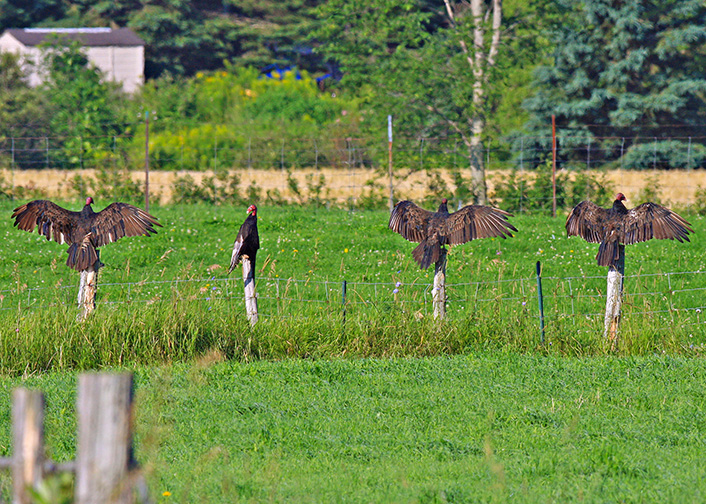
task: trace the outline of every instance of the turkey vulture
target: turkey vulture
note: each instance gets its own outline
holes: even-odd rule
[[[98,259],[97,248],[126,236],[149,235],[156,232],[153,226],[161,226],[155,218],[141,209],[129,204],[117,202],[111,204],[96,214],[91,207],[94,199],[87,197],[85,207],[79,212],[69,211],[48,200],[35,200],[17,207],[12,215],[15,220],[14,225],[23,230],[31,232],[37,227],[40,235],[46,236],[47,240],[53,240],[60,244],[69,243],[67,266],[78,271],[83,271],[94,265]]]
[[[583,237],[587,242],[600,243],[597,258],[598,266],[616,266],[619,256],[619,244],[628,245],[649,240],[653,238],[683,241],[690,241],[687,235],[694,232],[689,223],[676,213],[658,204],[647,202],[629,210],[621,202],[627,199],[622,193],[618,193],[612,207],[608,209],[602,208],[589,201],[583,201],[573,208],[566,221],[567,236],[575,235]]]
[[[257,251],[259,248],[259,236],[257,226],[257,207],[253,204],[246,210],[249,215],[241,226],[235,240],[228,274],[232,271],[245,255],[249,258],[254,267]]]
[[[411,252],[415,260],[423,270],[439,260],[441,247],[445,245],[459,245],[478,238],[499,237],[504,238],[513,236],[511,231],[518,231],[507,219],[511,214],[499,209],[478,205],[469,205],[452,214],[448,212],[447,199],[443,198],[437,213],[422,209],[410,201],[401,201],[393,208],[388,227],[409,241],[421,243]]]

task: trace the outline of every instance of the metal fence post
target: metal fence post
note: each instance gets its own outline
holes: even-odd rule
[[[540,316],[541,345],[544,345],[545,341],[545,332],[544,315],[543,298],[541,278],[541,266],[540,261],[537,261],[536,266],[537,283],[538,293],[538,304]]]

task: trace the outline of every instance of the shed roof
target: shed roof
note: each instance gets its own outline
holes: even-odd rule
[[[146,43],[129,28],[121,28],[117,29],[105,28],[26,28],[22,29],[7,29],[6,32],[10,34],[20,42],[27,46],[36,46],[45,41],[47,37],[53,34],[67,38],[71,40],[77,40],[86,46],[144,46]]]

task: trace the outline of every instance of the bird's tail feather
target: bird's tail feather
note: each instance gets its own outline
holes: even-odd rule
[[[440,245],[438,241],[434,241],[433,243],[429,243],[424,239],[412,252],[413,257],[418,264],[419,264],[421,269],[427,269],[432,263],[436,263],[439,259],[440,255]]]
[[[95,265],[99,258],[96,249],[90,242],[84,241],[83,243],[72,243],[68,250],[67,266],[78,271],[83,271],[88,270],[91,266]]]
[[[610,241],[605,241],[600,244],[597,256],[597,261],[599,266],[616,266],[619,258],[619,243],[616,239]]]

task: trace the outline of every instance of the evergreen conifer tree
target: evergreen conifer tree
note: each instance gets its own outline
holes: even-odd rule
[[[550,30],[555,49],[553,64],[539,67],[534,76],[535,93],[523,104],[532,116],[526,127],[532,136],[543,136],[536,146],[549,153],[551,115],[555,114],[564,158],[594,165],[603,162],[621,159],[621,166],[639,168],[679,168],[706,165],[703,131],[706,120],[706,4],[701,0],[558,0],[562,11],[561,24]]]

